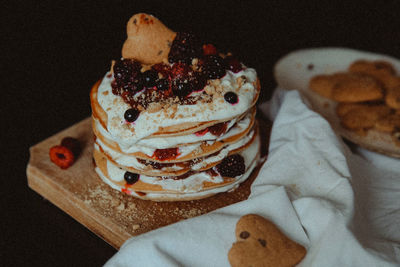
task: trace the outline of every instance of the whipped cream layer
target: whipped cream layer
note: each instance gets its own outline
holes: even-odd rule
[[[107,115],[107,130],[114,140],[121,146],[128,148],[145,138],[150,136],[165,127],[187,123],[197,123],[215,121],[226,121],[234,119],[249,110],[254,104],[257,98],[258,93],[257,82],[257,75],[254,69],[250,68],[246,68],[236,74],[228,70],[225,76],[218,80],[211,80],[203,91],[191,93],[193,96],[206,92],[211,92],[212,96],[211,102],[205,102],[199,101],[195,104],[191,105],[175,105],[169,108],[151,112],[147,110],[142,111],[134,123],[127,123],[124,118],[124,114],[127,109],[131,108],[129,104],[125,103],[121,97],[117,96],[112,93],[111,83],[114,78],[108,72],[104,77],[98,88],[97,99],[100,106]],[[240,100],[235,104],[231,104],[224,100],[224,94],[230,91],[235,92]]]
[[[98,138],[95,144],[95,149],[103,152],[117,164],[123,167],[131,167],[139,171],[145,172],[150,170],[151,167],[138,161],[136,157],[119,152],[109,147]],[[191,164],[190,169],[196,171],[218,162],[222,161],[230,152],[245,146],[252,140],[255,133],[255,129],[252,129],[247,135],[240,139],[236,142],[232,144],[228,144],[215,155],[209,156],[197,161],[192,166]],[[163,173],[167,171],[170,172],[183,170],[188,167],[177,164],[172,164],[166,168],[162,168],[158,170],[152,169],[152,173]]]
[[[180,136],[157,137],[139,140],[138,143],[127,146],[119,144],[119,147],[123,153],[132,153],[141,152],[151,157],[156,149],[162,149],[178,147],[180,153],[178,157],[182,157],[198,149],[203,142],[206,141],[208,145],[212,145],[216,141],[223,140],[244,132],[249,127],[253,121],[253,115],[250,111],[246,116],[236,123],[236,119],[229,121],[227,125],[227,129],[225,133],[219,136],[215,136],[209,132],[203,135],[197,135],[196,133]],[[117,142],[113,137],[101,124],[97,119],[94,119],[94,126],[106,140],[110,141]]]
[[[163,191],[155,191],[145,192],[144,196],[142,191],[138,193],[133,190],[129,189],[129,185],[121,186],[121,183],[124,183],[124,177],[125,171],[112,163],[111,161],[107,160],[107,164],[108,178],[101,172],[100,168],[96,167],[96,171],[103,181],[115,189],[140,198],[159,200],[166,200],[171,199],[175,200],[191,198],[199,198],[210,195],[235,189],[239,184],[248,178],[258,163],[259,155],[259,148],[260,144],[259,137],[257,135],[252,144],[247,148],[239,153],[244,159],[246,169],[245,173],[234,178],[233,182],[217,187],[219,186],[210,187],[210,189],[204,188],[204,182],[209,182],[217,184],[223,182],[224,178],[219,175],[214,176],[205,171],[200,172],[196,172],[183,179],[176,180],[168,177],[164,177],[140,175],[140,180],[145,183],[162,186]]]

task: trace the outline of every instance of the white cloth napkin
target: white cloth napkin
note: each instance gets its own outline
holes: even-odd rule
[[[309,109],[302,100],[297,91],[286,91],[277,89],[270,103],[260,106],[274,120],[268,157],[253,185],[249,199],[204,215],[190,219],[129,239],[113,257],[107,262],[105,266],[230,266],[226,255],[235,239],[235,225],[239,218],[246,214],[255,213],[270,219],[289,237],[307,248],[307,254],[299,266],[400,266],[400,161],[365,152],[360,157],[351,152],[333,132],[328,123],[320,116]]]

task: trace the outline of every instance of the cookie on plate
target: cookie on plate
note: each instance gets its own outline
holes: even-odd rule
[[[400,85],[400,79],[396,76],[396,72],[392,64],[386,61],[382,60],[373,61],[363,60],[358,60],[354,62],[349,66],[349,71],[353,73],[360,73],[369,75],[373,77],[379,81],[386,89],[394,87]]]
[[[375,79],[373,77],[362,74],[352,73],[348,73],[348,75],[344,78],[337,79],[337,80],[332,90],[332,99],[339,102],[357,102],[379,100],[383,98],[383,89],[379,82]]]
[[[364,104],[360,104],[360,105],[351,109],[341,117],[342,126],[346,128],[352,130],[365,129],[372,128],[380,120],[387,116],[391,113],[391,109],[384,105],[380,104],[374,105]]]
[[[393,87],[388,89],[385,97],[385,101],[388,106],[394,109],[400,110],[400,84],[399,86]]]
[[[237,241],[232,246],[228,254],[229,263],[233,266],[293,266],[297,264],[303,259],[306,254],[306,250],[304,247],[285,236],[273,223],[261,216],[254,214],[249,214],[240,218],[236,226],[236,235]]]
[[[357,102],[378,100],[383,98],[383,89],[380,82],[371,76],[359,73],[340,72],[328,75],[323,74],[312,77],[309,83],[310,89],[322,96],[340,102]]]
[[[391,114],[383,118],[382,118],[375,123],[375,128],[378,130],[382,132],[392,133],[393,132],[400,131],[400,113],[396,114],[395,112],[395,114]]]

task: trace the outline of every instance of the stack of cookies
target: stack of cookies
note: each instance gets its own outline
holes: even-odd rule
[[[128,37],[123,47],[121,59],[113,61],[111,69],[104,78],[93,86],[90,94],[92,107],[93,129],[95,135],[94,158],[98,175],[113,188],[139,198],[160,201],[188,200],[197,199],[232,190],[249,177],[259,160],[259,141],[255,106],[260,90],[259,83],[255,70],[245,66],[230,54],[220,53],[213,45],[201,41],[194,35],[182,32],[174,33],[153,16],[145,14],[138,14],[129,19],[127,27]]]
[[[329,98],[338,102],[336,113],[340,119],[342,126],[347,129],[361,136],[365,136],[369,130],[373,129],[380,132],[391,135],[395,143],[400,146],[400,78],[391,64],[385,61],[377,61],[357,60],[350,65],[347,72],[342,72],[326,75],[318,75],[313,77],[309,82],[310,89],[325,97]]]

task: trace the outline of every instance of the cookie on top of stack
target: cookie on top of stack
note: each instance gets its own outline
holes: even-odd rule
[[[259,80],[254,69],[248,68],[230,54],[221,54],[213,45],[202,42],[192,34],[182,32],[174,33],[153,16],[141,13],[131,17],[127,24],[127,37],[122,50],[122,58],[113,62],[110,72],[94,85],[90,93],[95,140],[94,149],[95,170],[102,180],[112,187],[135,197],[157,201],[170,201],[198,199],[233,190],[242,182],[248,178],[258,163],[260,146],[255,106],[260,90]]]

